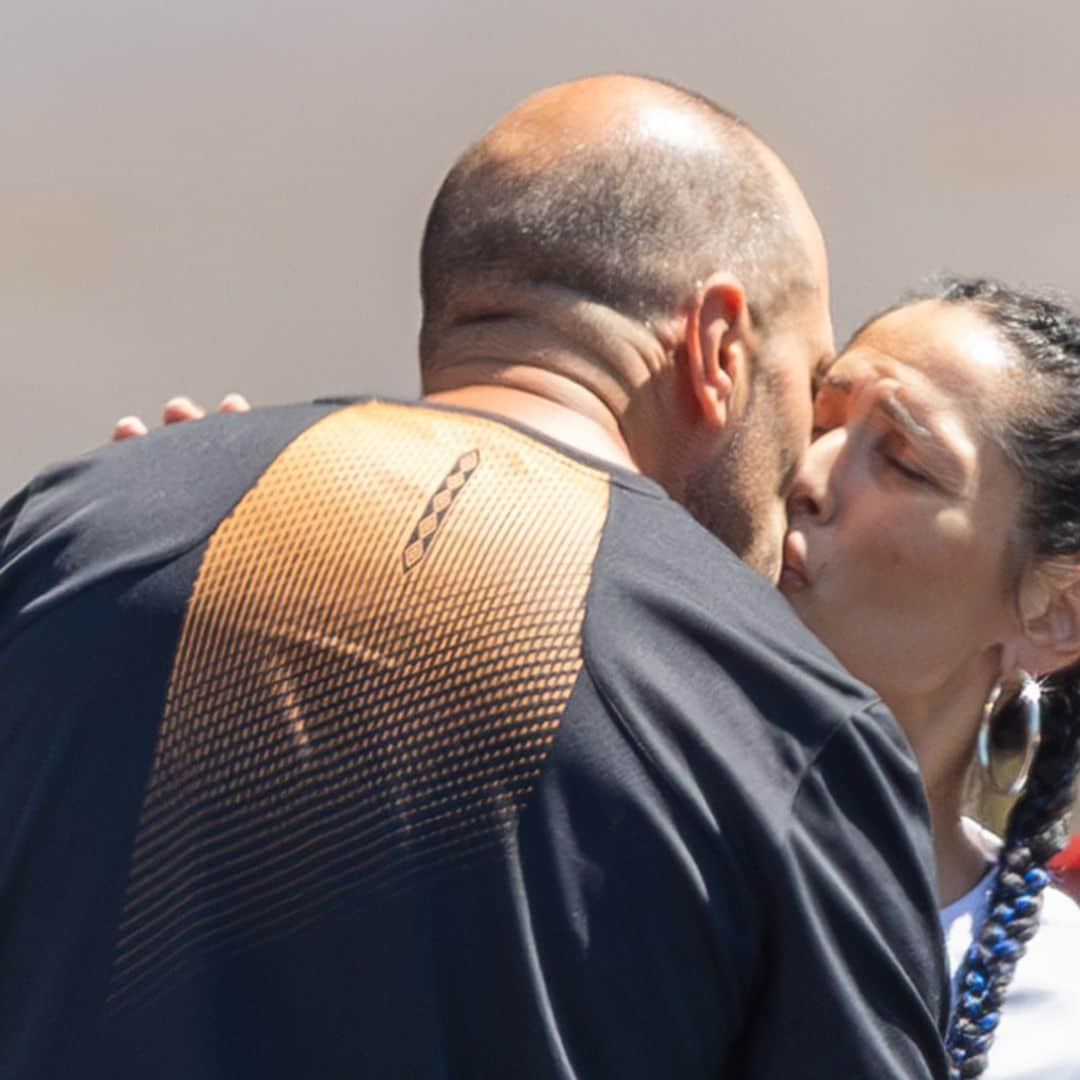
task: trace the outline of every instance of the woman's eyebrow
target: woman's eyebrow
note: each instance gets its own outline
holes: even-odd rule
[[[919,440],[921,444],[929,448],[936,465],[938,479],[955,494],[961,493],[965,486],[967,474],[963,463],[964,459],[943,435],[922,423],[894,393],[884,393],[873,406],[909,435]]]
[[[905,404],[892,392],[886,392],[874,402],[874,407],[886,415],[890,420],[909,433],[925,440],[929,440],[948,450],[947,446],[934,431],[918,420]],[[852,393],[854,384],[851,379],[840,374],[826,374],[819,385],[819,389],[827,389],[845,395]]]
[[[909,433],[922,439],[930,440],[947,450],[947,446],[936,433],[918,420],[895,394],[889,393],[882,396],[875,405],[895,423]]]

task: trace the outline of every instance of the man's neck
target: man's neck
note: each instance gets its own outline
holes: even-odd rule
[[[425,400],[468,408],[516,422],[568,447],[614,465],[639,472],[613,416],[585,391],[571,382],[550,376],[541,380],[531,378],[532,371],[511,368],[494,373],[480,373],[480,380],[453,388],[425,394]],[[505,376],[505,384],[493,380]]]
[[[657,329],[555,286],[517,287],[493,283],[490,289],[458,296],[439,321],[438,329],[426,335],[423,364],[425,398],[481,410],[524,424],[563,444],[625,468],[652,473],[657,441],[666,426],[658,414],[659,386],[672,367],[670,352]]]

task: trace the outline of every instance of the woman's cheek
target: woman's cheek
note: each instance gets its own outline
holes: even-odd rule
[[[918,563],[918,557],[913,550],[913,544],[921,543],[911,533],[910,522],[892,515],[878,515],[868,528],[865,539],[861,546],[863,564],[880,572],[887,572],[890,584],[897,584],[897,575],[905,573],[905,566]]]

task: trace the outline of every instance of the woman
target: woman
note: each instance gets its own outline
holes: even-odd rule
[[[1052,302],[983,281],[953,281],[936,293],[889,310],[863,327],[823,377],[815,402],[816,436],[794,484],[781,587],[796,610],[852,672],[879,691],[909,737],[923,772],[934,826],[942,915],[954,972],[955,1013],[948,1043],[956,1077],[1080,1077],[1080,910],[1049,884],[1045,865],[1067,840],[1064,823],[1080,758],[1080,319]],[[1030,761],[999,852],[962,817],[982,719],[986,720],[982,759],[993,771],[994,743],[1018,742]]]

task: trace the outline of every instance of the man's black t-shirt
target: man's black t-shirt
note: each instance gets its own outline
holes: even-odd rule
[[[252,1077],[913,1078],[947,1074],[939,1039],[948,997],[932,887],[929,830],[916,765],[889,715],[798,622],[784,601],[648,480],[602,466],[496,420],[456,410],[363,401],[287,407],[181,426],[106,448],[39,476],[0,516],[0,1077],[227,1080]]]

